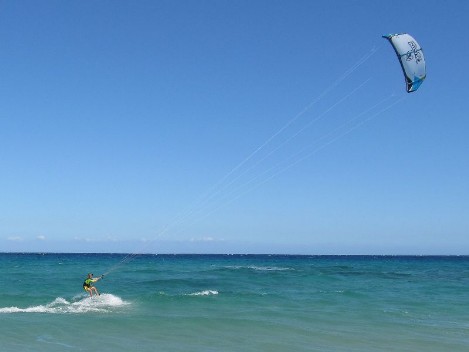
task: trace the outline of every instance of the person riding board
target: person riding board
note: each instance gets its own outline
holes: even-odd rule
[[[93,278],[93,274],[91,273],[89,273],[83,284],[83,287],[85,291],[89,292],[91,298],[93,295],[93,290],[98,296],[100,295],[96,288],[92,285],[93,283],[98,281],[103,278],[104,275],[101,275],[101,276],[97,278]]]

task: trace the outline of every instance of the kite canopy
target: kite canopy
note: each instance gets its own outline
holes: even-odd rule
[[[382,36],[389,40],[395,51],[400,62],[406,80],[407,92],[413,92],[417,90],[423,82],[426,77],[426,66],[422,48],[413,37],[406,33],[400,34],[392,34]]]

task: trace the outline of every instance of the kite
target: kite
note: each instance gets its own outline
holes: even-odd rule
[[[406,88],[408,93],[416,91],[423,82],[426,77],[426,66],[423,51],[421,47],[413,37],[406,33],[396,34],[383,35],[383,37],[389,40],[395,51],[398,58],[404,74],[406,83]]]

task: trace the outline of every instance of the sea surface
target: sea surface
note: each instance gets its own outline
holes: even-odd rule
[[[0,253],[0,351],[273,351],[469,351],[469,257],[353,256],[199,255],[54,254]],[[81,288],[88,271],[98,275],[107,274],[95,285],[102,295],[91,298]]]

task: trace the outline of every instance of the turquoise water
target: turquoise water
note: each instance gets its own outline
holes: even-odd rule
[[[208,255],[141,255],[128,262],[124,255],[110,254],[0,254],[0,273],[3,280],[0,291],[0,311],[1,351],[306,351],[467,351],[469,344],[469,257],[304,256]],[[88,271],[96,275],[109,272],[96,286],[102,295],[91,300],[82,289],[82,283]]]

